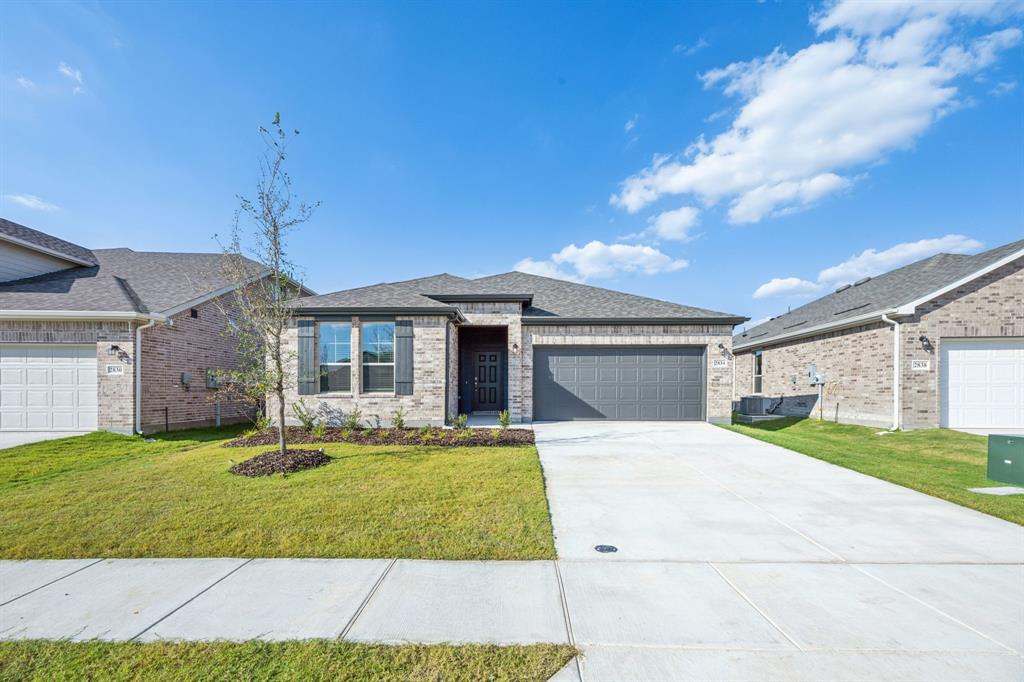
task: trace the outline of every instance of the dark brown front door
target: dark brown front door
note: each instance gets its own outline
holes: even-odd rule
[[[473,409],[479,411],[500,410],[503,395],[501,381],[501,353],[497,351],[476,351],[474,355],[474,372]]]

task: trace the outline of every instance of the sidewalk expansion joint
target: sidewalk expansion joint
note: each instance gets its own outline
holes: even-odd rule
[[[242,568],[256,559],[249,558],[219,578],[208,585],[200,591],[158,619],[126,641],[135,641],[147,632],[162,622],[229,577],[234,574]]]
[[[87,569],[103,561],[103,558],[99,558],[86,565],[72,571],[24,593],[16,596],[4,602],[0,603],[0,607],[4,606],[23,597],[38,591],[53,584]]]
[[[354,626],[357,620],[369,603],[398,560],[397,558],[391,560],[382,572],[343,629],[337,639],[344,639]]]
[[[576,646],[575,634],[573,630],[569,608],[563,580],[560,568],[559,560],[556,559],[552,562],[554,567],[556,578],[566,631],[568,642],[570,646]],[[583,672],[579,654],[573,658],[577,671],[578,678],[583,682]]]
[[[747,595],[724,574],[714,563],[709,563],[709,565],[720,577],[727,584],[743,599],[754,609],[776,630],[799,651],[804,652],[805,648],[795,638],[791,636],[762,609]]]

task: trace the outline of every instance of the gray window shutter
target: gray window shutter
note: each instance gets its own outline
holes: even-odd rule
[[[316,394],[318,386],[317,375],[317,356],[315,342],[315,320],[298,320],[297,324],[298,334],[298,394],[303,395]]]
[[[396,320],[395,325],[395,395],[413,395],[413,326],[411,320]]]

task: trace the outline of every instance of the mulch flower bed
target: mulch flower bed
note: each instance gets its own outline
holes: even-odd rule
[[[534,444],[534,433],[531,429],[502,428],[447,429],[434,427],[427,429],[401,428],[365,428],[361,429],[329,428],[322,433],[315,434],[300,427],[286,427],[287,441],[291,444],[312,444],[340,442],[371,445],[421,445],[451,447],[480,446],[502,446]],[[225,443],[225,447],[246,447],[277,444],[278,438],[277,428],[270,428],[256,434],[237,438]]]
[[[324,454],[322,450],[293,449],[288,451],[283,455],[277,450],[264,453],[256,456],[232,466],[228,471],[233,474],[252,477],[267,476],[277,473],[289,473],[322,466],[330,462],[331,458]]]

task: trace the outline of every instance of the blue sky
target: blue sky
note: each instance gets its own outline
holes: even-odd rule
[[[324,205],[290,244],[311,288],[326,291],[447,271],[468,277],[520,268],[761,319],[828,291],[849,278],[887,269],[941,250],[974,251],[1024,237],[1024,121],[1021,5],[978,3],[565,3],[451,4],[5,3],[0,9],[0,214],[91,247],[128,246],[140,250],[216,250],[213,234],[228,232],[239,193],[252,193],[260,147],[255,129],[280,111],[287,126],[301,129],[290,160],[298,192]]]

